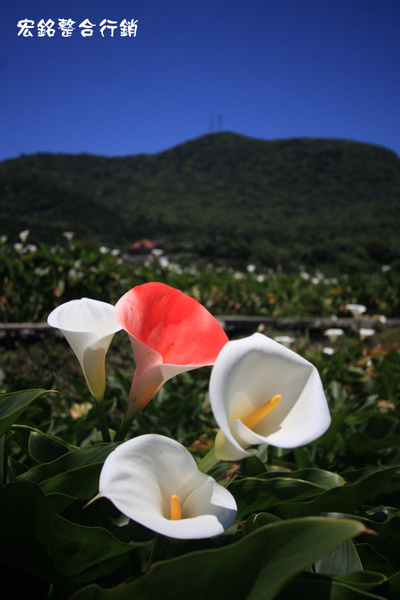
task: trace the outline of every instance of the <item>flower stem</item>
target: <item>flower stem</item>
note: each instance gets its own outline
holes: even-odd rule
[[[111,438],[106,419],[106,416],[104,408],[104,401],[97,401],[95,398],[95,404],[97,413],[98,423],[99,428],[102,434],[103,442],[111,442]]]
[[[215,455],[215,449],[213,446],[210,451],[203,457],[197,465],[198,469],[203,472],[206,473],[214,466],[219,462],[219,460]]]
[[[120,426],[115,435],[113,441],[116,442],[123,441],[125,438],[129,428],[132,422],[134,417],[130,418],[129,419],[125,413],[125,415]]]

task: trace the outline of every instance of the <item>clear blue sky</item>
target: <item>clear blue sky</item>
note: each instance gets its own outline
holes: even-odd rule
[[[88,153],[111,156],[159,152],[216,129],[222,124],[222,129],[261,139],[276,139],[301,136],[343,138],[382,145],[400,154],[400,0],[193,0],[123,0],[119,1],[57,0],[3,0],[0,9],[0,160],[37,152]],[[38,38],[36,24],[42,20],[73,19],[75,29],[71,37],[65,38],[58,29],[53,37]],[[111,38],[107,29],[103,38],[99,32],[102,19],[120,22],[124,19],[137,21],[136,37],[121,37],[119,28]],[[35,20],[34,37],[18,36],[17,22],[24,19]],[[82,37],[78,25],[87,18],[96,25],[93,37]]]

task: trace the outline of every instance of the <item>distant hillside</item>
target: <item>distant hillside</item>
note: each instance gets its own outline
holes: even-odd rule
[[[143,237],[165,238],[167,250],[175,252],[184,250],[206,258],[256,263],[274,267],[280,264],[287,268],[300,263],[312,266],[334,266],[352,271],[368,269],[400,260],[400,160],[394,152],[378,146],[333,139],[290,139],[274,141],[258,140],[231,133],[205,135],[158,154],[110,158],[85,154],[73,155],[37,154],[0,162],[0,233],[15,237],[21,229],[31,228],[31,241],[56,241],[64,230],[73,230],[78,239],[89,243],[110,244],[122,248]]]

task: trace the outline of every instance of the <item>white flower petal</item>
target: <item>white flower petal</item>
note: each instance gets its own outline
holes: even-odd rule
[[[108,456],[101,471],[99,487],[100,495],[107,497],[124,515],[156,532],[179,539],[190,539],[210,537],[220,534],[231,525],[236,515],[236,503],[230,492],[218,484],[209,476],[199,471],[193,457],[181,444],[163,436],[152,434],[148,434],[130,440],[120,446]],[[180,501],[182,512],[182,520],[170,520],[170,499],[173,494],[177,495]]]
[[[292,448],[306,444],[314,440],[324,433],[330,424],[330,415],[318,372],[313,365],[295,353],[278,343],[260,334],[256,333],[250,337],[226,344],[220,353],[214,366],[210,380],[210,401],[214,416],[221,430],[217,437],[215,451],[217,457],[223,460],[238,460],[253,453],[248,447],[255,444],[266,443],[284,448]],[[282,396],[281,402],[252,431],[241,422],[250,414],[277,394]]]
[[[363,340],[366,338],[375,334],[375,330],[371,328],[360,328],[359,331],[359,335],[362,340]]]
[[[105,357],[110,344],[115,333],[122,329],[116,320],[114,314],[114,308],[111,304],[87,298],[64,303],[52,311],[47,320],[49,325],[60,329],[78,358],[90,391],[95,398],[99,400],[103,397],[105,388]]]
[[[324,331],[324,335],[330,338],[329,339],[332,343],[337,340],[336,339],[344,334],[344,330],[340,328],[331,328]]]
[[[352,313],[353,317],[356,317],[366,312],[367,309],[366,306],[360,304],[348,303],[350,304],[346,304],[346,309]]]

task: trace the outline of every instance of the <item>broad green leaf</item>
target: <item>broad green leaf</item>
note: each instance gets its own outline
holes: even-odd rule
[[[304,502],[300,502],[295,498],[285,503],[280,503],[276,505],[276,509],[280,517],[287,518],[296,518],[301,516],[320,515],[321,513],[335,511],[335,512],[350,513],[367,501],[370,502],[372,498],[378,495],[384,484],[389,481],[391,477],[395,475],[398,467],[373,467],[356,471],[349,471],[342,475],[349,482],[340,487],[336,487],[327,491],[315,498]]]
[[[292,600],[295,598],[311,600],[383,600],[382,596],[374,593],[353,587],[349,584],[331,579],[326,576],[305,573],[295,580],[291,582],[285,590],[275,598],[278,600]]]
[[[373,529],[378,535],[376,536],[372,536],[368,541],[377,551],[389,560],[395,571],[400,571],[400,516],[395,516],[390,518],[384,523],[375,523],[366,519],[363,521],[369,529]]]
[[[383,573],[386,577],[390,577],[395,573],[389,561],[382,555],[377,552],[370,544],[364,543],[357,543],[356,549],[361,561],[364,570],[369,571],[373,571]]]
[[[336,473],[316,468],[308,468],[289,472],[283,472],[282,474],[285,478],[289,478],[303,480],[317,485],[325,490],[327,490],[344,485],[346,483],[345,479]],[[275,472],[270,472],[264,475],[262,478],[269,479],[280,475]]]
[[[54,460],[67,453],[79,449],[75,446],[69,445],[62,440],[53,436],[37,431],[32,431],[29,437],[28,450],[31,457],[36,461],[42,463],[52,462]]]
[[[114,450],[117,444],[100,444],[92,447],[75,450],[64,455],[52,462],[36,466],[29,471],[20,476],[19,480],[30,481],[39,485],[46,494],[52,494],[56,493],[88,500],[98,493],[98,485],[100,473],[105,459],[112,450]]]
[[[379,585],[386,581],[386,577],[381,573],[377,572],[365,571],[360,570],[344,575],[336,574],[332,576],[335,581],[339,581],[347,584],[358,589],[366,591],[371,591]]]
[[[320,573],[333,573],[343,575],[347,575],[354,572],[364,570],[361,561],[352,541],[348,540],[336,548],[326,556],[315,563],[315,572]]]
[[[76,501],[76,497],[60,493],[51,493],[46,495],[46,499],[49,506],[53,511],[58,514],[60,513],[71,504]]]
[[[356,521],[321,518],[308,518],[296,520],[274,523],[261,528],[245,537],[241,541],[219,549],[194,552],[175,559],[156,563],[141,577],[110,590],[102,589],[92,584],[74,595],[72,600],[125,600],[140,599],[163,600],[181,598],[190,598],[190,600],[221,600],[221,598],[231,598],[243,600],[272,600],[296,575],[343,542],[361,533],[364,527]]]
[[[254,477],[259,475],[265,473],[266,468],[263,462],[256,456],[252,456],[242,461],[241,470],[241,475],[248,477]]]
[[[237,501],[239,518],[245,517],[252,512],[266,511],[269,508],[283,501],[303,500],[312,498],[323,493],[324,489],[318,486],[313,483],[287,477],[276,477],[271,479],[257,478],[247,478],[233,481],[229,488]]]
[[[78,449],[60,457],[50,463],[39,465],[33,468],[28,472],[21,476],[23,480],[38,484],[60,474],[82,468],[99,463],[103,463],[110,452],[116,448],[118,444],[110,443],[112,444],[98,444],[94,446]]]
[[[281,521],[278,517],[274,515],[269,513],[262,512],[260,513],[254,513],[250,515],[246,521],[243,526],[242,533],[243,535],[247,535],[260,528],[271,523]]]
[[[370,455],[379,450],[387,448],[398,447],[400,444],[400,435],[389,435],[383,439],[374,439],[361,432],[356,432],[349,438],[348,443],[349,448],[353,451],[356,456]]]
[[[89,500],[98,493],[99,478],[103,463],[97,463],[61,473],[49,479],[44,481],[39,484],[45,494],[50,494],[57,493],[67,495],[76,498]]]
[[[385,522],[378,522],[368,518],[359,517],[355,517],[350,514],[338,513],[328,513],[328,516],[341,519],[344,518],[356,519],[364,524],[369,531],[375,531],[376,535],[369,535],[368,539],[362,538],[358,542],[366,542],[374,548],[377,553],[385,558],[390,564],[394,571],[400,571],[400,514],[396,512],[393,516],[389,516]],[[385,573],[385,564],[382,562],[381,567],[373,569]],[[372,571],[371,565],[367,568]],[[360,545],[357,542],[357,548]]]
[[[18,418],[26,408],[40,396],[47,393],[57,393],[53,390],[35,389],[29,389],[1,395],[0,398],[0,436],[4,434],[9,429],[12,424],[16,422]]]
[[[133,545],[120,542],[107,531],[99,527],[84,527],[71,522],[53,513],[49,506],[43,493],[37,486],[29,482],[17,481],[4,486],[0,491],[0,526],[1,536],[0,557],[5,563],[27,571],[52,582],[59,583],[61,578],[72,577],[87,570],[100,562],[128,552],[132,549]]]
[[[400,596],[400,572],[398,572],[388,579],[386,583],[382,586],[384,589],[384,591],[389,590],[387,596],[385,596],[391,599],[389,600],[397,600]]]

